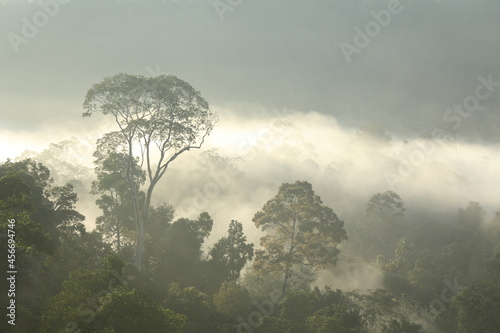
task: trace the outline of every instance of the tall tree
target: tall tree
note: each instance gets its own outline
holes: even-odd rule
[[[181,154],[192,149],[199,149],[212,130],[216,122],[216,116],[209,108],[208,104],[194,88],[186,82],[174,76],[167,76],[163,75],[153,78],[123,74],[119,74],[112,77],[107,77],[100,83],[95,85],[88,91],[83,105],[86,110],[82,116],[90,116],[96,112],[112,116],[119,128],[121,135],[121,143],[126,147],[127,161],[126,178],[132,193],[137,235],[134,259],[134,265],[141,270],[144,251],[144,225],[147,220],[154,188],[165,173],[170,164]],[[144,199],[140,198],[137,183],[133,176],[135,158],[139,158],[139,165],[146,168],[147,181]]]
[[[258,228],[268,233],[261,238],[262,249],[256,251],[256,259],[253,267],[258,270],[278,270],[283,273],[282,298],[285,294],[294,266],[306,266],[314,268],[326,268],[335,263],[339,252],[337,248],[340,242],[347,239],[344,223],[337,216],[332,209],[324,205],[320,197],[315,194],[310,183],[303,181],[297,181],[293,184],[285,183],[281,185],[276,196],[265,204],[262,210],[255,214],[253,221]]]

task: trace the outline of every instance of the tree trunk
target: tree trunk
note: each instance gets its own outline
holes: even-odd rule
[[[297,221],[296,213],[294,209],[293,223],[290,248],[288,252],[288,259],[289,261],[293,253],[295,246],[295,232]],[[287,266],[285,270],[285,275],[282,288],[282,292],[280,298],[280,300],[284,297],[288,286],[288,280],[291,275],[290,264],[287,264]]]
[[[121,248],[121,232],[120,227],[117,223],[117,251],[119,252]]]
[[[279,301],[284,298],[287,288],[288,284],[288,280],[290,276],[290,272],[288,268],[285,273],[285,276],[283,282],[282,290],[281,292],[281,296],[279,297]]]
[[[137,205],[136,214],[137,233],[135,254],[134,257],[134,265],[140,272],[142,269],[142,263],[144,255],[144,224],[148,222],[150,204],[153,190],[156,184],[157,180],[154,180],[150,185],[147,191],[145,200],[142,206],[141,205],[138,198],[137,189],[134,187],[133,193],[134,197],[134,206]],[[129,182],[134,182],[131,178]]]
[[[136,230],[137,230],[135,251],[133,261],[134,266],[140,271],[142,270],[142,265],[144,250],[144,220],[138,193],[139,189],[134,180],[133,169],[133,163],[134,161],[132,143],[132,137],[128,136],[124,133],[126,139],[128,144],[128,151],[127,174],[127,180],[131,190],[133,199],[134,207],[134,214],[136,225]]]
[[[142,217],[142,214],[138,214],[139,216],[139,220],[137,224],[137,231],[136,246],[134,258],[134,265],[140,272],[142,269],[142,264],[144,252],[144,221]]]
[[[134,265],[140,272],[142,269],[142,264],[144,248],[144,221],[142,215],[140,211],[140,207],[137,207],[136,214],[135,212],[136,226],[137,233],[136,238],[136,244],[134,258]],[[134,199],[134,206],[140,206],[137,197],[137,203]]]
[[[141,211],[141,206],[140,204],[136,186],[133,180],[133,175],[129,172],[127,176],[129,184],[131,188],[133,198],[134,206],[134,211],[136,226],[137,233],[136,240],[135,254],[133,259],[134,265],[140,272],[142,268],[142,263],[144,248],[144,224],[143,215]]]

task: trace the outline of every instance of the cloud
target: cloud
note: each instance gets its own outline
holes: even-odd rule
[[[366,203],[373,194],[391,189],[385,175],[388,171],[396,173],[408,152],[423,139],[393,136],[389,141],[383,136],[361,133],[359,129],[344,127],[332,116],[314,112],[268,109],[260,105],[234,104],[230,107],[213,107],[219,110],[220,122],[202,149],[185,153],[175,161],[155,190],[153,204],[170,203],[176,208],[176,218],[183,217],[196,218],[202,211],[208,211],[214,219],[214,230],[205,248],[209,247],[219,238],[225,236],[230,220],[235,219],[242,222],[248,241],[258,245],[262,233],[253,225],[252,218],[277,192],[282,182],[308,181],[327,206],[331,207],[344,222],[348,233],[361,223]],[[458,207],[465,207],[469,201],[478,201],[492,214],[499,209],[497,200],[500,190],[491,184],[500,183],[500,177],[497,171],[500,166],[500,146],[474,144],[458,141],[453,144],[437,144],[434,151],[413,173],[397,184],[394,189],[403,199],[408,210],[408,219],[419,215],[424,210],[427,214],[455,218]],[[372,289],[380,286],[380,277],[368,263],[361,263],[347,253],[333,271],[320,273],[319,285],[335,280],[335,287],[348,289],[365,288]],[[94,204],[96,198],[89,195],[90,179],[81,179],[83,185],[77,188],[81,200],[76,207],[88,218],[86,223],[89,228],[93,227],[93,219],[100,214]],[[95,141],[89,138],[104,132],[104,128],[94,129],[88,125],[89,136],[73,139],[74,153],[78,151],[79,161],[87,161],[83,167],[90,168]],[[77,164],[77,159],[68,159],[66,155],[45,153],[50,159],[56,173],[63,166],[57,163],[57,158]],[[84,175],[79,172],[74,175],[68,173],[62,182]],[[244,114],[254,110],[261,116],[248,119]],[[85,121],[78,126],[85,128]]]
[[[5,79],[0,82],[2,109],[9,110],[3,120],[3,128],[29,128],[35,130],[46,116],[62,124],[79,116],[79,112],[68,113],[68,108],[56,107],[65,104],[78,109],[87,90],[104,77],[121,72],[147,75],[146,67],[160,65],[162,71],[179,76],[201,91],[212,104],[243,103],[264,105],[268,108],[288,108],[308,111],[313,110],[333,116],[343,125],[356,127],[367,121],[377,121],[394,133],[416,135],[441,119],[443,112],[454,103],[459,103],[474,87],[477,75],[490,75],[499,78],[497,54],[500,46],[495,43],[500,27],[497,19],[500,7],[494,0],[480,0],[473,5],[465,1],[401,1],[403,10],[351,64],[346,63],[339,45],[343,41],[353,41],[356,26],[361,27],[373,18],[370,13],[387,7],[383,1],[354,2],[345,0],[331,1],[250,1],[238,6],[224,21],[220,21],[210,1],[183,1],[169,2],[150,0],[139,2],[94,1],[70,2],[61,7],[58,13],[15,55],[7,37],[0,41],[2,61],[0,69]],[[29,18],[41,8],[37,3],[7,3],[0,13],[0,33],[6,35],[10,32],[21,33],[24,17]],[[468,136],[490,142],[498,138],[497,133],[467,130]],[[492,100],[485,107],[491,111],[481,117],[487,125],[499,109],[498,100]]]

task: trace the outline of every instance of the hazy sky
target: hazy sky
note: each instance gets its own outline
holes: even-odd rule
[[[473,93],[480,75],[500,82],[500,19],[500,3],[496,0],[428,0],[416,1],[284,0],[270,1],[254,0],[178,1],[156,0],[52,0],[39,1],[4,0],[0,10],[0,73],[1,133],[37,132],[57,126],[73,132],[88,131],[80,117],[83,98],[90,86],[104,77],[122,72],[147,75],[157,72],[177,75],[198,89],[214,107],[236,102],[281,109],[286,107],[301,111],[313,110],[333,116],[344,126],[357,126],[366,121],[376,121],[394,134],[416,136],[438,124],[446,110]],[[500,122],[500,93],[481,102],[481,109],[460,128],[463,140],[498,141]],[[381,26],[372,12],[387,11],[392,6],[398,9]],[[368,42],[354,43],[358,31],[366,31],[367,26],[371,30]],[[358,49],[347,58],[341,47],[344,42]],[[251,116],[235,109],[242,116]]]

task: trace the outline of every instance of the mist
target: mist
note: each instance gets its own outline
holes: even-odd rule
[[[84,98],[91,87],[106,78],[121,73],[150,77],[173,75],[191,84],[217,114],[218,121],[201,148],[184,153],[172,163],[156,187],[151,204],[153,208],[167,202],[175,211],[173,221],[184,217],[194,222],[203,211],[213,218],[212,230],[200,246],[200,261],[208,260],[210,251],[227,232],[232,219],[241,222],[246,240],[260,250],[266,231],[258,228],[252,219],[284,184],[304,180],[343,223],[348,239],[339,243],[336,265],[316,272],[314,286],[366,293],[380,289],[395,293],[395,298],[410,292],[402,286],[412,285],[415,300],[422,308],[439,295],[439,286],[417,275],[429,269],[429,251],[446,253],[459,242],[461,246],[486,242],[483,249],[474,248],[466,269],[443,273],[433,265],[436,281],[461,276],[469,282],[490,269],[485,266],[496,254],[500,187],[500,42],[500,3],[495,0],[430,0],[308,1],[148,0],[30,1],[0,0],[0,109],[0,161],[22,161],[29,157],[49,167],[55,186],[70,182],[78,196],[75,209],[86,217],[82,223],[88,232],[96,230],[96,222],[103,213],[96,203],[100,196],[90,193],[96,177],[95,152],[97,140],[118,127],[111,117],[100,114],[82,118]],[[405,213],[398,217],[389,249],[367,250],[370,218],[366,206],[374,195],[393,191],[404,201]],[[427,226],[435,227],[439,246],[432,250],[423,246]],[[406,242],[416,246],[402,257],[411,259],[411,270],[397,265]],[[414,320],[430,332],[442,332],[446,324],[424,323],[421,317]],[[480,205],[477,221],[463,216],[474,215],[474,202]],[[383,319],[369,332],[382,332]],[[253,271],[250,259],[242,272]],[[387,282],[396,275],[406,282]],[[212,297],[217,290],[202,290]],[[466,226],[469,222],[478,228],[469,230]]]

